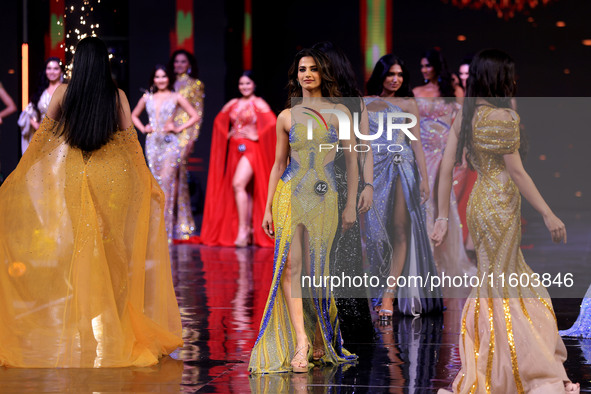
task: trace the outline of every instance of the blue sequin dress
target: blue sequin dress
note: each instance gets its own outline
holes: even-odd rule
[[[569,329],[558,332],[561,336],[572,337],[591,338],[591,285],[587,291],[582,301],[579,315],[573,326]]]
[[[374,163],[374,196],[373,207],[366,214],[364,230],[367,258],[372,274],[381,277],[381,286],[372,288],[374,303],[378,303],[382,296],[382,292],[387,288],[386,279],[390,272],[390,265],[392,253],[392,236],[395,187],[398,177],[400,178],[411,221],[411,232],[405,264],[401,275],[405,277],[419,276],[425,279],[437,275],[427,230],[425,208],[420,202],[420,193],[419,189],[420,179],[413,151],[404,133],[400,129],[393,130],[393,139],[389,142],[386,131],[386,114],[392,112],[403,112],[400,107],[378,97],[369,97],[364,99],[367,107],[380,100],[386,106],[382,111],[376,112],[368,111],[370,135],[377,134],[380,118],[383,117],[384,131],[380,137],[372,142]],[[415,316],[427,313],[441,311],[443,307],[441,289],[435,288],[432,292],[428,287],[414,286],[398,286],[398,306],[401,313]],[[394,123],[404,123],[404,119],[398,119]]]

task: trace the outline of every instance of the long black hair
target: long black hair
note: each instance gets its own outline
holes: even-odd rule
[[[334,75],[330,61],[325,54],[315,49],[310,48],[306,48],[299,51],[294,58],[293,62],[288,72],[288,99],[286,104],[286,108],[291,108],[293,104],[301,100],[303,95],[302,88],[298,81],[298,71],[299,61],[304,57],[312,57],[314,60],[321,78],[321,92],[323,97],[342,97],[337,81]]]
[[[155,65],[150,77],[149,84],[151,93],[155,93],[157,90],[156,85],[155,87],[154,81],[155,75],[158,70],[160,70],[164,71],[169,81],[167,88],[171,91],[174,91],[174,85],[173,87],[174,81],[172,77],[171,79],[171,74],[169,74],[167,67],[161,64],[156,64],[158,65]]]
[[[424,52],[421,59],[426,58],[431,66],[433,66],[435,73],[438,78],[438,84],[440,97],[448,98],[455,97],[455,93],[452,82],[452,78],[447,66],[447,64],[440,50],[436,48],[431,48]]]
[[[106,144],[117,130],[118,111],[120,106],[118,90],[112,78],[107,48],[103,41],[95,37],[88,37],[83,39],[78,43],[74,54],[72,76],[67,88],[62,105],[62,113],[58,124],[63,128],[62,133],[70,146],[87,151],[94,151]]]
[[[32,95],[31,102],[35,111],[36,111],[39,116],[40,114],[38,107],[38,104],[43,93],[49,86],[50,82],[47,76],[46,71],[47,67],[50,62],[56,62],[61,70],[63,76],[64,70],[62,62],[59,58],[55,57],[50,57],[46,59],[42,72],[40,74],[39,81],[36,92]]]
[[[361,97],[362,95],[357,85],[354,71],[350,61],[341,48],[340,48],[329,41],[323,41],[315,44],[312,48],[318,50],[326,55],[330,62],[334,76],[336,80],[340,93],[342,97]],[[362,110],[361,105],[361,99],[357,100],[346,100],[342,103],[349,108],[350,114],[356,113],[361,114]]]
[[[383,90],[383,83],[390,69],[394,65],[399,65],[402,70],[403,81],[399,89],[395,93],[395,97],[414,97],[414,96],[410,87],[410,73],[403,60],[392,54],[388,54],[381,57],[376,64],[372,73],[367,83],[366,87],[368,95],[374,95],[379,96]]]
[[[198,79],[198,67],[196,58],[193,54],[184,49],[179,49],[174,51],[169,60],[168,65],[168,74],[173,77],[173,85],[176,80],[177,76],[174,70],[174,62],[177,55],[182,54],[186,56],[188,60],[190,65],[187,73],[191,78]]]
[[[471,168],[470,158],[473,152],[472,123],[476,108],[476,98],[483,98],[491,106],[499,108],[512,108],[511,99],[514,95],[516,87],[515,80],[515,64],[512,58],[504,52],[494,49],[485,49],[478,53],[471,62],[468,75],[466,97],[464,101],[462,113],[462,121],[456,153],[456,164],[461,164],[464,146],[467,150],[466,157]],[[527,141],[520,128],[520,154],[524,159],[527,149]]]

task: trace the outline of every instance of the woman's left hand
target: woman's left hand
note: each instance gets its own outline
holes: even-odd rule
[[[360,195],[358,204],[357,209],[358,213],[360,214],[368,212],[371,207],[372,207],[373,195],[373,188],[369,186],[365,186],[363,190]]]
[[[421,199],[421,204],[423,204],[427,201],[428,201],[430,195],[430,191],[428,181],[426,178],[423,178],[420,183],[419,187]]]
[[[436,247],[440,245],[444,240],[446,236],[448,228],[448,221],[446,220],[437,220],[434,225],[434,228],[432,233],[430,237]]]
[[[164,127],[164,131],[167,132],[178,133],[181,131],[183,131],[175,127],[173,122],[167,122]]]
[[[346,231],[352,227],[356,220],[356,213],[355,206],[351,204],[351,205],[347,204],[343,212],[342,217],[342,228]]]

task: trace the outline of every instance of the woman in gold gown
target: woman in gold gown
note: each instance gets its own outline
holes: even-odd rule
[[[194,144],[198,139],[202,122],[205,93],[204,84],[197,78],[198,74],[197,62],[194,55],[185,50],[181,49],[173,52],[168,65],[168,75],[174,76],[173,86],[175,91],[185,98],[197,111],[198,119],[191,127],[184,128],[182,132],[178,134],[178,148],[180,148],[179,176],[175,216],[175,226],[173,238],[187,240],[195,231],[195,222],[192,214],[191,201],[188,184],[188,161],[193,149]],[[174,126],[180,128],[189,121],[190,115],[182,108],[177,108],[174,115]]]
[[[563,364],[566,358],[566,349],[558,333],[556,319],[548,292],[543,286],[534,287],[534,273],[524,260],[519,246],[521,237],[520,214],[521,193],[542,216],[554,242],[566,241],[566,228],[549,208],[523,167],[520,155],[520,138],[519,115],[510,107],[515,85],[514,61],[506,54],[497,50],[484,50],[475,57],[470,67],[466,98],[462,112],[456,119],[450,132],[440,171],[439,196],[439,213],[432,236],[436,246],[442,242],[447,232],[450,193],[454,163],[461,163],[464,146],[470,164],[478,172],[478,178],[471,193],[467,211],[467,221],[477,255],[479,278],[486,278],[486,282],[473,288],[462,312],[460,344],[461,369],[453,383],[453,393],[576,393],[580,387],[568,380]],[[524,287],[511,287],[508,277],[530,277],[532,286]],[[505,283],[500,282],[504,275]]]
[[[249,369],[250,373],[307,372],[309,358],[335,364],[354,361],[356,356],[343,349],[336,306],[330,286],[300,286],[301,274],[316,278],[330,274],[329,255],[338,223],[338,199],[334,167],[334,158],[339,141],[335,115],[320,115],[321,111],[335,109],[349,113],[345,106],[323,97],[341,96],[326,56],[317,50],[305,49],[297,54],[289,72],[289,85],[291,108],[283,110],[277,120],[277,139],[275,161],[269,178],[269,190],[263,223],[264,233],[275,238],[274,275],[257,339],[251,354]],[[348,196],[357,196],[358,173],[355,151],[350,152],[351,142],[343,138],[342,142],[347,168]],[[349,229],[356,220],[356,200],[352,198],[346,205],[342,216],[343,230]],[[307,120],[315,117],[323,120],[309,123],[313,135],[307,134]],[[327,148],[319,150],[320,143]]]
[[[180,315],[173,287],[163,213],[164,195],[147,167],[131,119],[129,105],[125,94],[117,89],[111,77],[107,48],[99,38],[88,37],[77,44],[71,83],[56,88],[46,116],[17,167],[0,189],[0,333],[0,365],[26,368],[147,366],[157,363],[159,358],[182,345]]]

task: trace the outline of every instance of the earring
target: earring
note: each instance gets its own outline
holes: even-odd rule
[[[190,75],[192,70],[190,66],[187,71],[188,75],[189,73]]]
[[[430,81],[428,79],[424,79],[424,83],[426,84]]]

